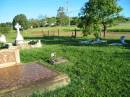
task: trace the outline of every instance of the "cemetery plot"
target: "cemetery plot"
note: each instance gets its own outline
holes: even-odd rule
[[[28,64],[16,66],[9,67],[0,69],[0,77],[1,75],[0,82],[0,93],[2,96],[3,97],[10,97],[9,95],[13,95],[12,97],[25,97],[32,94],[36,89],[36,91],[40,90],[43,91],[45,89],[53,90],[54,89],[68,84],[70,80],[66,75],[59,73],[49,69],[48,68],[38,64],[34,64]],[[23,96],[23,92],[24,94]]]
[[[22,65],[20,62],[19,49],[4,49],[0,51],[0,87],[0,97],[10,97],[10,95],[12,95],[11,97],[25,97],[31,95],[33,92],[38,90],[41,91],[46,90],[44,89],[51,90],[56,89],[56,88],[64,86],[68,84],[69,84],[70,80],[68,76],[57,72],[41,65],[37,63],[34,63]],[[25,93],[26,91],[26,95]]]

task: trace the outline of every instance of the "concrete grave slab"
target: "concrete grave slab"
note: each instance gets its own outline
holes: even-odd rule
[[[40,65],[36,63],[30,63],[32,64],[28,64],[13,66],[5,68],[0,68],[0,77],[1,75],[0,82],[0,97],[25,97],[30,95],[35,91],[53,90],[69,84],[70,80],[68,76],[64,74],[59,73],[42,65]]]

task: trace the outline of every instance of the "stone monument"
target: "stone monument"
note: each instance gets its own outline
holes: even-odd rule
[[[19,65],[20,64],[20,60],[19,49],[2,49],[4,50],[0,50],[0,69],[3,68],[11,66]]]
[[[125,41],[126,36],[125,38],[125,36],[121,36],[120,39],[121,44],[123,44],[123,45],[127,44]]]
[[[125,38],[127,38],[125,36],[121,36],[120,38],[120,42],[116,43],[111,43],[110,45],[118,46],[125,45],[129,44],[125,42]]]
[[[20,45],[24,43],[24,39],[20,32],[21,26],[21,24],[20,26],[18,22],[15,26],[16,30],[17,30],[17,34],[16,39],[15,41],[16,45]]]
[[[0,37],[0,42],[2,43],[6,43],[6,36],[2,34]]]

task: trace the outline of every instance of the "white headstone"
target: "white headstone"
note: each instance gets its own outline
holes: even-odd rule
[[[0,42],[2,43],[6,43],[6,36],[2,34],[0,37]]]
[[[125,38],[125,36],[121,36],[120,39],[121,44],[127,44],[125,41],[126,36]]]
[[[54,53],[51,53],[51,58],[56,57],[56,53],[52,52]]]
[[[23,44],[24,43],[24,39],[20,32],[21,26],[21,24],[20,26],[18,22],[15,26],[16,30],[17,30],[17,34],[15,42],[17,43],[15,44]]]
[[[119,46],[128,44],[125,42],[125,38],[127,38],[125,36],[121,36],[120,39],[120,43],[113,43],[109,45],[118,45],[116,46],[120,45]]]

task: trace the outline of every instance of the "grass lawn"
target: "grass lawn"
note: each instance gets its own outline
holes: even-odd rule
[[[111,27],[107,29],[111,32],[130,32],[130,22],[125,22],[127,23],[121,23],[112,27]]]
[[[26,63],[35,61],[39,61],[46,65],[59,71],[65,73],[69,75],[71,79],[71,82],[69,86],[54,91],[48,92],[44,92],[40,93],[38,92],[34,93],[31,97],[130,97],[130,92],[129,94],[130,86],[130,51],[128,47],[116,46],[106,46],[108,45],[102,46],[86,46],[80,45],[77,43],[81,40],[85,40],[87,38],[80,38],[80,37],[75,39],[70,37],[59,37],[55,36],[55,37],[50,36],[50,37],[35,36],[30,33],[32,33],[38,30],[39,29],[34,29],[30,30],[30,29],[23,32],[25,40],[30,39],[42,39],[43,45],[43,47],[38,49],[22,50],[21,53],[21,62]],[[58,56],[63,56],[69,60],[69,62],[65,64],[55,65],[50,65],[46,63],[50,56],[51,52],[56,52]],[[13,32],[8,35],[7,36],[8,41],[14,41],[15,37],[16,37],[16,33]],[[108,37],[108,41],[111,42],[119,42],[119,36],[116,40],[116,38],[112,36],[113,37]],[[50,28],[53,29],[59,29],[57,28]],[[130,43],[129,39],[127,42]]]
[[[69,86],[53,91],[49,92],[45,92],[39,93],[40,92],[33,93],[31,97],[130,97],[130,92],[129,94],[130,88],[130,52],[129,47],[115,46],[106,46],[108,45],[102,46],[86,46],[80,45],[77,43],[81,40],[85,40],[85,38],[79,38],[75,39],[70,37],[56,37],[58,36],[52,37],[41,37],[30,34],[43,28],[39,29],[31,29],[27,30],[23,33],[26,40],[29,39],[42,39],[43,45],[43,47],[38,49],[24,50],[21,51],[21,62],[26,63],[35,61],[39,61],[46,65],[59,71],[65,73],[69,75],[71,79],[71,82]],[[69,62],[65,64],[55,65],[50,65],[46,63],[49,58],[51,52],[56,52],[58,56],[63,56],[69,60]],[[13,32],[8,35],[7,34],[8,41],[12,41],[15,39],[16,33]],[[109,42],[119,42],[119,37],[115,38],[115,36],[112,36],[107,38]],[[50,29],[59,29],[54,27],[55,28],[47,28]],[[126,42],[130,43],[129,38]],[[60,28],[65,30],[66,28]]]
[[[33,96],[30,97],[130,97],[130,51],[128,48],[120,46],[81,46],[75,45],[57,44],[53,44],[45,43],[47,44],[43,44],[43,47],[38,49],[24,50],[21,51],[21,61],[24,63],[35,61],[39,61],[46,65],[59,71],[65,73],[69,75],[71,79],[71,82],[69,86],[53,91],[49,92],[45,92],[41,93],[37,92],[31,95]],[[53,65],[45,64],[49,57],[51,52],[56,52],[58,56],[63,56],[69,60],[69,62],[65,64],[55,65]]]

